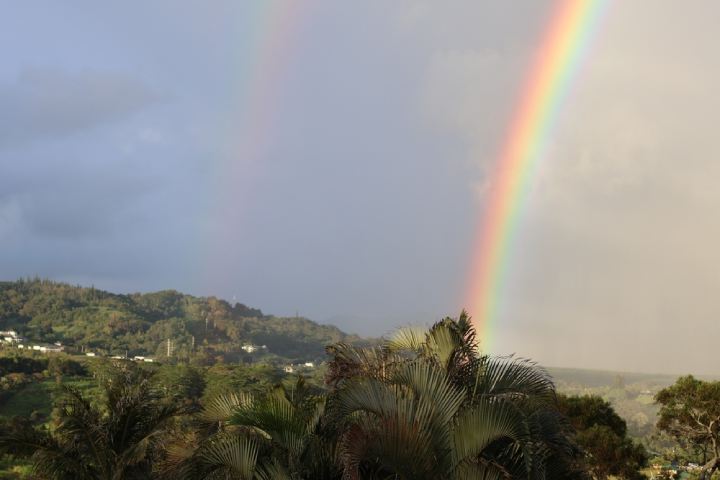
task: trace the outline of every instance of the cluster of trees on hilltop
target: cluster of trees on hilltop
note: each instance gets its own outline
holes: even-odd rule
[[[356,335],[348,335],[331,325],[320,325],[303,317],[276,317],[238,303],[234,305],[214,297],[196,297],[170,290],[144,294],[114,294],[91,287],[82,287],[36,278],[0,283],[0,329],[14,329],[38,342],[53,342],[58,340],[78,350],[93,350],[111,355],[146,356],[164,357],[167,353],[167,340],[172,341],[172,358],[199,365],[210,365],[218,362],[241,363],[245,355],[240,348],[245,342],[266,345],[269,351],[292,361],[310,361],[323,356],[325,345],[340,342],[352,342],[359,345],[372,343],[378,340],[364,340]]]

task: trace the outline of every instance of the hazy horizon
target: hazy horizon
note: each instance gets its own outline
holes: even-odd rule
[[[403,323],[427,323],[461,313],[470,276],[470,262],[499,151],[556,1],[415,2],[344,4],[321,0],[298,3],[162,0],[151,3],[96,4],[74,1],[1,4],[0,8],[0,276],[4,281],[35,275],[120,293],[172,289],[197,296],[216,296],[280,316],[300,315],[367,336],[378,336]],[[720,205],[720,138],[714,130],[720,119],[720,60],[713,49],[720,39],[715,23],[720,4],[640,0],[632,3],[611,2],[550,142],[549,151],[533,175],[515,238],[493,338],[486,339],[494,354],[518,354],[548,366],[646,372],[713,374],[706,358],[720,325],[720,256],[714,254],[720,231],[714,220]]]

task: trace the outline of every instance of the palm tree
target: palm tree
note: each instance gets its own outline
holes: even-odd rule
[[[60,426],[52,433],[31,429],[25,429],[11,433],[0,431],[0,453],[5,453],[32,460],[35,474],[42,478],[66,479],[108,480],[153,478],[153,462],[159,458],[169,425],[174,419],[189,412],[186,406],[161,404],[149,384],[150,373],[133,374],[125,372],[106,385],[104,411],[94,407],[75,387],[60,385],[67,396],[66,402],[60,409]]]
[[[401,328],[380,348],[356,348],[342,343],[326,348],[330,358],[326,379],[332,390],[326,395],[315,395],[300,376],[290,391],[281,384],[273,386],[265,396],[257,398],[243,393],[215,397],[186,427],[177,432],[175,443],[169,446],[163,475],[179,479],[320,479],[491,480],[503,478],[530,479],[587,479],[577,461],[582,453],[573,441],[571,425],[555,408],[555,390],[546,372],[524,359],[491,358],[480,353],[470,319],[464,311],[457,321],[447,318],[428,328],[415,327]]]
[[[508,358],[492,358],[480,354],[470,319],[464,311],[457,321],[447,318],[427,329],[419,327],[400,328],[380,349],[363,349],[341,344],[327,348],[330,358],[327,381],[333,385],[331,414],[339,427],[341,467],[347,479],[497,479],[502,478],[539,479],[586,478],[577,461],[581,453],[571,438],[572,432],[569,424],[554,406],[554,388],[547,374],[528,360]]]
[[[266,395],[258,398],[246,393],[221,395],[212,399],[176,437],[176,441],[169,447],[163,470],[164,475],[170,478],[215,479],[314,479],[333,478],[336,462],[333,458],[333,443],[326,438],[333,432],[321,424],[327,399],[325,395],[315,395],[300,374],[293,388],[288,389],[281,383],[272,386]]]

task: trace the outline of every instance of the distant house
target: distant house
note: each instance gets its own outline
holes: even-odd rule
[[[134,359],[136,361],[144,361],[145,359],[145,357],[143,356],[135,356]]]
[[[284,367],[284,371],[287,373],[293,373],[295,372],[295,368],[291,365],[290,366],[286,366]]]
[[[100,353],[96,352],[88,352],[87,351],[86,356],[95,357],[101,357],[104,356]]]
[[[146,357],[142,360],[145,362],[154,362],[154,359],[152,358]]]
[[[249,353],[263,349],[267,348],[265,345],[259,346],[251,344],[246,344],[241,347],[242,349],[243,350]]]
[[[53,345],[45,345],[47,346],[42,346],[40,347],[40,351],[48,353],[61,353],[63,349],[62,347]]]
[[[22,343],[27,341],[26,337],[19,336],[16,331],[11,330],[9,331],[0,331],[0,337],[2,337],[6,343]]]
[[[303,365],[306,367],[314,368],[312,367],[314,367],[314,363],[312,362],[307,362]]]
[[[33,345],[32,348],[34,350],[40,350],[41,348],[41,346],[39,345]]]

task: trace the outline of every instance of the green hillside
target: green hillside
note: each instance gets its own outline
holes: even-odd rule
[[[142,294],[115,294],[90,287],[73,286],[66,283],[30,278],[13,282],[0,282],[0,330],[12,329],[27,337],[31,343],[52,343],[59,341],[66,345],[69,353],[97,352],[112,356],[149,356],[164,362],[185,363],[201,366],[219,363],[256,363],[259,359],[267,363],[310,362],[324,358],[324,346],[335,342],[349,342],[363,346],[376,341],[346,334],[333,325],[322,325],[302,317],[276,317],[238,303],[234,305],[214,297],[196,297],[171,290]],[[264,349],[249,354],[240,348],[245,344],[266,345]],[[172,353],[168,356],[168,340]]]

